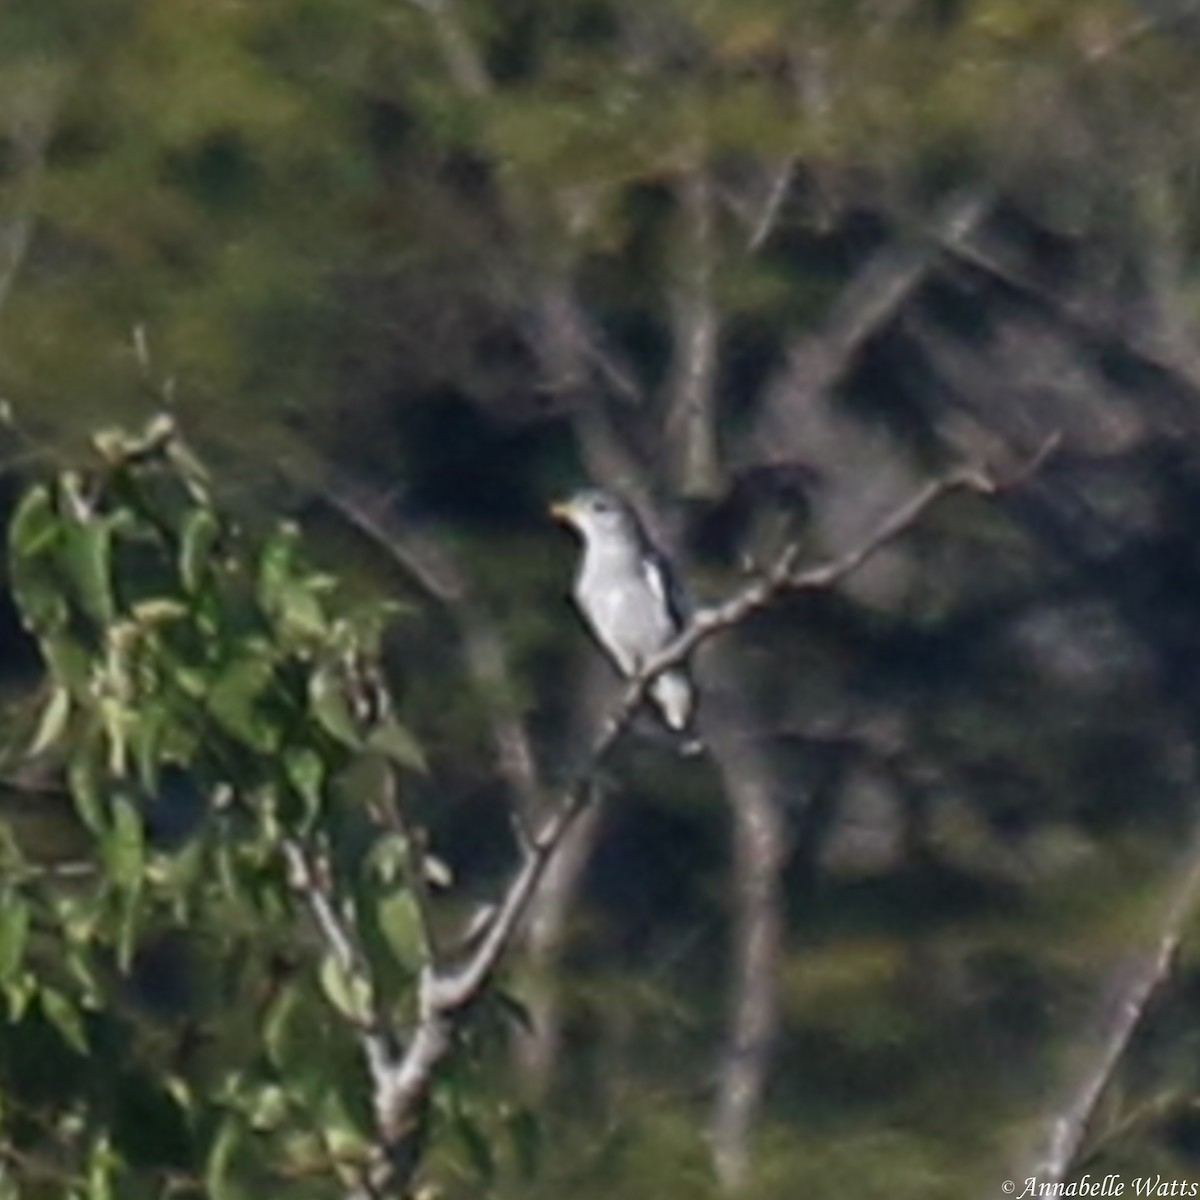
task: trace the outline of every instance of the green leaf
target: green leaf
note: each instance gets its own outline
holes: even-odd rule
[[[21,974],[4,988],[8,1009],[9,1021],[15,1024],[21,1021],[33,999],[38,995],[37,981],[31,973],[26,972]]]
[[[111,825],[103,832],[101,846],[104,863],[109,879],[125,892],[137,888],[142,880],[145,857],[145,843],[142,817],[133,801],[120,794],[112,800]]]
[[[75,994],[79,996],[83,1003],[98,1007],[100,992],[99,981],[91,959],[90,948],[76,944],[65,946],[62,952],[62,962],[75,988]]]
[[[188,615],[188,608],[182,603],[170,597],[159,596],[143,599],[134,604],[130,611],[132,618],[138,625],[153,626],[181,620]]]
[[[367,741],[368,748],[384,755],[401,767],[424,774],[428,772],[428,764],[421,747],[409,730],[392,719],[374,728]]]
[[[370,1105],[366,1102],[359,1067],[343,1061],[334,1083],[321,1097],[314,1114],[319,1124],[326,1147],[333,1157],[343,1161],[368,1162],[375,1131]]]
[[[66,942],[76,946],[88,946],[95,940],[97,927],[102,918],[92,897],[85,893],[63,892],[54,897],[53,910]]]
[[[310,642],[323,638],[328,629],[324,608],[316,595],[308,589],[298,586],[281,597],[274,613],[280,636],[296,642]]]
[[[259,1200],[255,1187],[254,1172],[248,1169],[252,1148],[251,1143],[252,1135],[239,1116],[231,1114],[223,1120],[211,1145],[205,1166],[204,1177],[207,1195],[213,1200]]]
[[[258,1131],[269,1131],[281,1127],[287,1120],[289,1113],[289,1104],[286,1090],[277,1084],[266,1084],[260,1088],[245,1102],[243,1110],[251,1129]]]
[[[94,834],[101,834],[105,825],[104,807],[102,741],[98,730],[93,729],[81,738],[72,755],[67,772],[68,785],[76,811],[84,825]]]
[[[349,747],[359,749],[361,745],[361,739],[339,676],[331,667],[323,666],[313,672],[309,682],[309,698],[310,708],[319,725],[336,740]]]
[[[82,1055],[89,1053],[86,1032],[80,1011],[69,997],[56,989],[44,987],[39,992],[39,1004],[46,1018],[60,1034],[66,1043]]]
[[[268,644],[256,641],[246,644],[243,654],[220,674],[208,694],[208,709],[225,731],[250,748],[266,753],[274,751],[279,743],[281,732],[259,709],[259,702],[274,680],[275,667]]]
[[[15,896],[11,895],[4,898],[0,913],[0,984],[7,986],[11,983],[22,965],[29,934],[30,916],[28,905]]]
[[[210,569],[212,553],[220,533],[220,526],[215,514],[209,508],[201,507],[193,510],[186,517],[180,538],[179,551],[179,574],[184,591],[191,596],[201,589]]]
[[[56,569],[56,552],[61,546],[65,525],[56,510],[49,489],[37,486],[28,493],[18,508],[9,526],[9,546],[13,594],[26,626],[39,633],[62,628],[67,621],[68,607]]]
[[[262,1032],[264,1048],[272,1065],[282,1072],[287,1073],[293,1064],[298,1051],[303,1055],[307,1040],[299,987],[286,984],[281,986],[265,1015]]]
[[[334,1041],[342,1032],[330,1018],[328,1004],[308,979],[297,979],[281,986],[278,995],[265,1014],[262,1029],[263,1044],[270,1062],[299,1104],[309,1107],[328,1094],[340,1069],[336,1047],[346,1043]]]
[[[409,890],[397,889],[379,900],[377,907],[377,922],[387,944],[401,966],[413,972],[425,958],[426,950],[423,926],[415,898]]]
[[[305,819],[311,822],[319,813],[323,803],[326,768],[321,758],[314,750],[307,748],[295,748],[284,752],[284,767],[290,785],[303,802]]]
[[[300,531],[294,523],[287,522],[280,525],[263,546],[259,556],[256,592],[258,603],[264,612],[273,614],[294,586],[296,553],[300,543]]]
[[[73,697],[86,705],[93,697],[91,686],[93,671],[93,658],[78,640],[65,632],[43,634],[41,648],[55,681],[69,689]]]
[[[60,685],[54,688],[41,716],[38,726],[28,751],[30,757],[36,757],[58,743],[67,729],[71,712],[71,694],[67,687]]]
[[[371,993],[369,985],[362,977],[347,970],[335,956],[327,955],[322,962],[319,972],[319,980],[325,996],[338,1012],[357,1024],[366,1025],[370,1018]]]
[[[408,866],[409,858],[409,843],[407,838],[398,833],[387,833],[375,838],[368,853],[366,863],[371,873],[385,885],[389,885],[402,878]]]
[[[352,607],[338,619],[338,628],[344,631],[349,641],[368,657],[378,657],[385,630],[398,614],[408,611],[408,607],[392,600],[374,600]]]
[[[108,519],[90,519],[82,524],[72,524],[65,530],[63,559],[68,579],[84,613],[99,625],[106,626],[115,618],[115,604],[112,585],[112,542],[113,522]]]
[[[142,911],[142,890],[140,886],[134,886],[119,895],[118,902],[116,940],[116,954],[118,967],[124,973],[128,973],[134,957],[139,929],[139,921]]]
[[[54,546],[62,530],[62,521],[55,509],[49,489],[39,485],[28,492],[12,517],[9,528],[9,545],[11,554],[15,560],[27,560],[39,557]]]
[[[150,701],[141,707],[138,721],[131,734],[131,746],[139,781],[147,793],[157,794],[160,763],[164,740],[171,718],[171,712],[163,702]]]
[[[89,1152],[87,1166],[87,1200],[114,1200],[114,1169],[120,1161],[112,1148],[107,1135],[101,1134],[94,1141]]]
[[[273,534],[261,551],[256,587],[256,599],[261,610],[272,622],[279,635],[291,640],[309,641],[324,638],[328,629],[325,612],[319,597],[333,583],[326,576],[303,572],[299,567],[300,531],[294,524],[286,523]]]
[[[128,763],[129,735],[136,726],[136,712],[115,696],[103,696],[96,707],[107,742],[107,770],[112,775],[122,779],[126,774]]]

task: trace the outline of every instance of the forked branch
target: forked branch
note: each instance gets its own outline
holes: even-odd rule
[[[544,874],[576,821],[591,805],[602,766],[636,712],[655,676],[685,661],[702,643],[740,624],[789,592],[829,590],[860,569],[885,547],[912,529],[938,501],[955,491],[989,495],[1018,485],[1041,466],[1058,441],[1049,441],[1018,477],[1001,484],[978,469],[958,469],[930,482],[905,503],[888,515],[860,545],[843,555],[812,567],[800,567],[798,547],[788,548],[771,567],[723,603],[701,611],[684,632],[634,678],[597,733],[582,767],[560,794],[555,809],[525,845],[521,863],[498,902],[493,919],[466,955],[453,964],[427,963],[420,980],[418,1014],[412,1025],[394,1040],[401,1047],[382,1074],[375,1073],[376,1103],[381,1134],[380,1173],[372,1182],[377,1191],[404,1195],[420,1157],[408,1142],[422,1128],[422,1117],[437,1071],[454,1045],[454,1031],[465,1010],[486,990],[516,936]]]

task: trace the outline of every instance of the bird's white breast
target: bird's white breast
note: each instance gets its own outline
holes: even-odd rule
[[[675,633],[661,598],[650,586],[638,555],[621,549],[611,550],[592,544],[586,549],[575,583],[575,599],[597,635],[625,673],[634,673],[643,661],[665,646]]]

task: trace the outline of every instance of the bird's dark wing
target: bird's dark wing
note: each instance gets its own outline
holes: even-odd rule
[[[669,561],[647,538],[644,542],[641,553],[642,569],[647,583],[655,597],[665,606],[676,632],[680,631],[689,623],[692,613],[692,605]]]

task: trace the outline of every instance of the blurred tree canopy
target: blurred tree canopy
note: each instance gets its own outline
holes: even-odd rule
[[[929,479],[965,464],[990,472],[998,495],[949,497],[837,586],[790,598],[714,640],[697,655],[710,757],[682,763],[636,730],[618,746],[597,802],[550,868],[506,977],[531,1026],[467,1089],[495,1104],[547,1100],[540,1173],[487,1170],[488,1137],[470,1132],[428,1166],[436,1194],[651,1196],[993,1195],[1004,1177],[1200,1172],[1194,1025],[1200,574],[1194,535],[1200,490],[1197,177],[1200,10],[1186,0],[262,0],[55,0],[0,9],[0,382],[4,499],[79,458],[96,429],[170,410],[213,468],[212,492],[256,530],[296,517],[357,595],[395,594],[409,606],[380,647],[400,718],[428,753],[429,776],[411,787],[463,914],[503,892],[516,856],[508,813],[544,818],[612,693],[563,600],[572,554],[543,523],[544,501],[584,475],[629,494],[705,600],[727,595],[792,543],[813,563],[859,547]],[[13,825],[54,860],[83,853],[38,790],[16,758],[54,698],[9,601],[0,610],[0,686],[13,705],[3,794]],[[0,1159],[17,1179],[25,1133],[5,1116]],[[0,1058],[22,1049],[11,1010]],[[54,1056],[73,1052],[62,1006]]]

